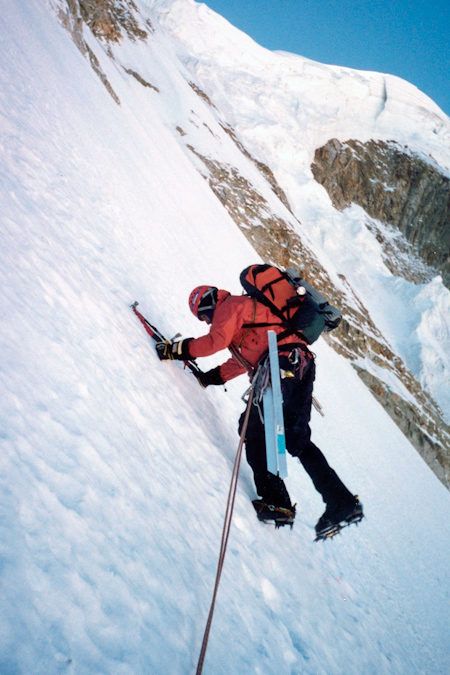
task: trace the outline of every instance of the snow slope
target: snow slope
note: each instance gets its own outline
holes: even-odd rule
[[[313,179],[311,168],[315,150],[334,137],[344,142],[350,139],[395,141],[428,161],[437,162],[442,172],[450,173],[450,120],[435,103],[411,84],[394,76],[320,64],[300,56],[266,50],[208,8],[191,0],[142,0],[143,4],[156,8],[160,22],[172,37],[179,58],[192,77],[226,118],[250,151],[261,161],[269,165],[286,194],[299,223],[295,225],[302,238],[308,238],[327,270],[333,267],[347,278],[379,328],[416,378],[441,406],[446,420],[450,423],[450,293],[438,276],[428,289],[396,278],[383,262],[382,246],[367,228],[368,217],[362,209],[353,207],[341,214],[334,209],[324,188]],[[404,316],[407,307],[406,321],[392,321],[392,317]]]
[[[170,81],[179,98],[169,105],[153,91],[146,91],[106,56],[92,38],[90,42],[122,104],[118,107],[47,7],[37,0],[6,1],[0,31],[1,226],[0,309],[2,424],[0,466],[0,672],[4,675],[158,675],[194,673],[214,580],[228,484],[237,443],[236,427],[246,378],[239,378],[227,387],[204,390],[177,364],[161,364],[128,305],[137,298],[144,313],[167,334],[200,335],[203,327],[187,313],[187,293],[198,283],[212,283],[239,292],[238,272],[257,257],[176,141],[168,121],[176,106],[190,110],[200,103],[185,81],[170,39],[159,31],[151,54],[143,44],[124,43],[145,68],[148,59],[157,85]],[[361,526],[324,545],[313,544],[314,526],[323,506],[300,466],[290,461],[288,485],[298,503],[298,517],[293,531],[275,531],[256,522],[249,500],[254,496],[249,468],[242,468],[233,527],[204,672],[213,675],[240,673],[260,675],[443,675],[449,671],[450,574],[448,570],[450,496],[358,379],[350,365],[320,341],[317,346],[318,376],[316,391],[327,417],[312,419],[314,437],[350,488],[359,493],[367,516]]]

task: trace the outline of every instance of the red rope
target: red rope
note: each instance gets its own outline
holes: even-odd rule
[[[224,525],[222,535],[219,558],[213,595],[209,613],[205,629],[196,675],[201,675],[203,668],[215,606],[218,589],[223,568],[227,545],[229,537],[234,506],[243,446],[248,423],[253,396],[253,386],[250,391],[248,402],[239,444],[234,464],[230,487],[228,497]]]

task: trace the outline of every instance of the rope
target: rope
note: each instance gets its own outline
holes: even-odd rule
[[[247,428],[253,396],[253,386],[250,391],[245,417],[234,464],[230,487],[228,495],[227,505],[222,535],[219,558],[213,595],[209,613],[205,629],[196,675],[201,675],[203,668],[215,606],[218,589],[222,572],[229,537],[234,506],[243,445]]]
[[[253,298],[253,310],[251,324],[249,324],[246,330],[240,340],[237,346],[239,352],[244,341],[247,337],[251,331],[253,326],[255,323],[257,311],[257,302],[256,298]]]

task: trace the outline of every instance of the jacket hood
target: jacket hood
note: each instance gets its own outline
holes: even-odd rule
[[[231,296],[231,293],[223,289],[218,289],[218,293],[216,307],[229,297]]]

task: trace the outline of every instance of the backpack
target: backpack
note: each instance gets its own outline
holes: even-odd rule
[[[342,318],[341,312],[330,304],[319,292],[301,278],[293,267],[284,272],[275,266],[264,264],[250,265],[241,272],[240,280],[246,294],[268,307],[272,313],[280,319],[280,323],[264,324],[244,324],[245,327],[259,327],[279,325],[285,326],[286,330],[280,333],[277,337],[279,341],[290,335],[297,335],[310,344],[316,341],[323,331],[329,332],[338,326]]]

